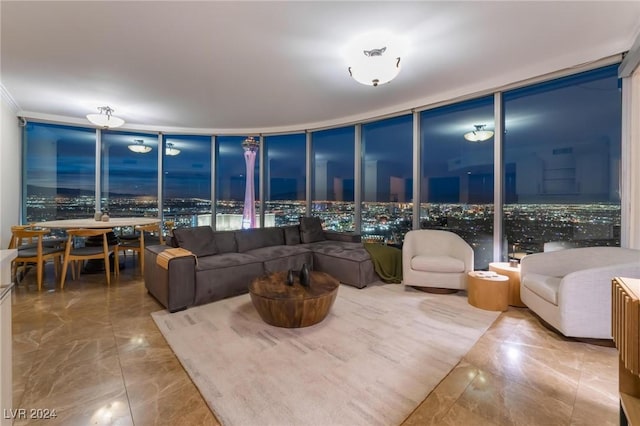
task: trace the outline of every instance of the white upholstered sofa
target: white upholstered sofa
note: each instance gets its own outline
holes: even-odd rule
[[[407,286],[440,289],[462,290],[466,289],[466,277],[468,272],[473,270],[474,260],[474,255],[472,247],[455,233],[441,230],[412,230],[405,235],[402,251],[403,273],[403,284]]]
[[[588,247],[533,254],[524,257],[521,262],[521,286],[520,293],[522,301],[543,320],[567,337],[611,339],[611,279],[617,276],[624,277],[640,278],[640,251],[616,247]]]

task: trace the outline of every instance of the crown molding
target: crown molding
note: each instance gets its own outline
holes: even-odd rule
[[[18,104],[9,92],[1,82],[0,83],[0,93],[1,97],[5,100],[8,105],[13,111],[14,113],[18,113],[21,109]]]
[[[640,25],[636,33],[635,40],[632,46],[626,54],[618,70],[618,74],[620,78],[629,77],[640,65]]]

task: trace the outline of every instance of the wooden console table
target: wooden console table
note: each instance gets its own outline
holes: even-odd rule
[[[620,426],[640,425],[640,283],[640,279],[623,278],[617,277],[612,280],[612,336],[619,353],[619,381],[620,403]]]

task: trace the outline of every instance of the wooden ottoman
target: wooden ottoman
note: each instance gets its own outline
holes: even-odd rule
[[[509,279],[507,276],[499,275],[493,272],[479,271],[472,271],[468,273],[467,281],[468,303],[481,309],[495,311],[505,311],[508,309],[509,295]]]

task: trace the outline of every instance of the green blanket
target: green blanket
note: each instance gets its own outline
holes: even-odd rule
[[[402,283],[402,251],[397,248],[375,243],[363,243],[364,247],[370,255],[376,272],[384,282],[391,283]]]

